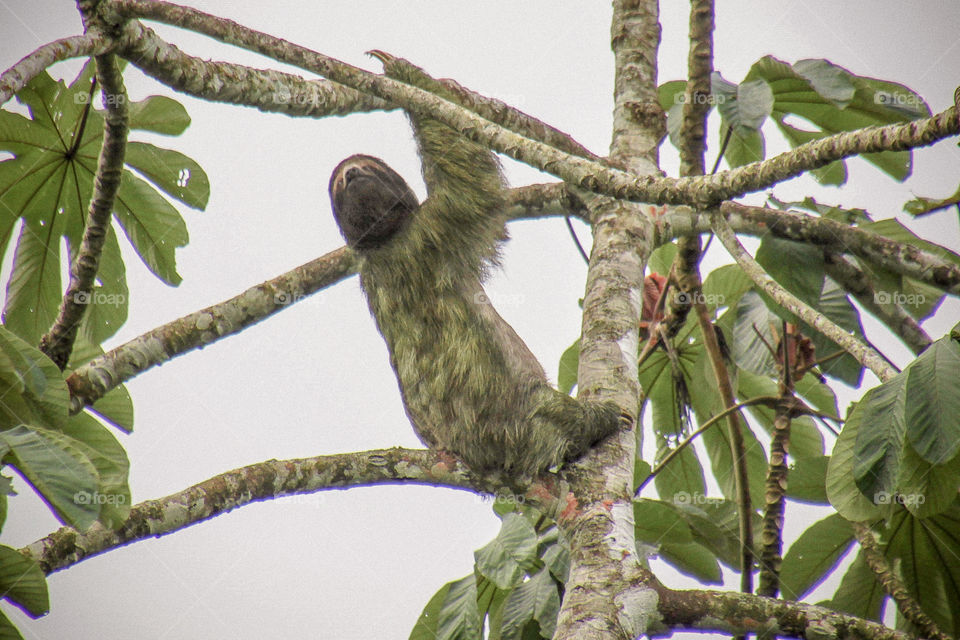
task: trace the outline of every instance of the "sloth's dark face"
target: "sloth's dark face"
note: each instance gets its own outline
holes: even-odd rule
[[[360,251],[379,248],[385,244],[404,227],[411,215],[419,206],[415,195],[402,177],[381,160],[371,156],[357,154],[344,159],[333,171],[329,185],[329,190],[334,216],[344,238],[349,246]]]

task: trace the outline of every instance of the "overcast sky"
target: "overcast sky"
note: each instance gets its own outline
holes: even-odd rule
[[[4,607],[27,638],[406,638],[424,604],[443,583],[471,572],[474,552],[499,530],[489,503],[467,493],[418,487],[362,488],[252,505],[159,540],[144,541],[82,563],[49,578],[52,613],[33,622],[16,610]],[[134,503],[167,495],[221,472],[260,461],[395,446],[420,446],[405,417],[382,339],[378,336],[354,278],[310,298],[244,333],[173,361],[128,383],[136,409],[135,433],[117,436],[129,452]],[[330,171],[343,158],[357,151],[383,157],[424,196],[410,130],[400,113],[372,114],[316,120],[262,114],[253,109],[206,103],[180,95],[194,122],[184,135],[173,139],[136,132],[130,137],[178,150],[197,160],[211,177],[212,193],[206,212],[184,211],[192,241],[176,255],[183,284],[173,289],[154,279],[125,245],[131,293],[130,319],[108,346],[115,346],[165,322],[224,299],[342,245],[330,213],[326,187]],[[610,4],[578,2],[386,2],[331,0],[322,3],[197,1],[194,6],[376,72],[381,67],[363,53],[375,47],[407,58],[439,77],[451,77],[479,92],[501,98],[573,135],[596,153],[606,154],[610,136],[613,60],[609,44]],[[739,82],[755,60],[769,53],[790,62],[805,58],[826,58],[856,73],[901,82],[918,91],[936,112],[948,107],[960,78],[960,4],[864,1],[742,2],[718,2],[715,67],[730,81]],[[513,223],[504,268],[487,287],[493,302],[555,378],[560,353],[578,336],[585,269],[560,220]],[[911,193],[945,197],[958,186],[960,152],[951,140],[915,155],[915,177],[898,186],[861,161],[850,162],[850,185],[840,192],[801,178],[774,190],[784,200],[815,194],[820,201],[867,208],[879,218],[897,216]],[[44,42],[81,32],[76,7],[66,0],[0,0],[0,67],[5,69]],[[57,529],[57,522],[19,477],[0,542],[17,547]],[[682,78],[686,67],[686,2],[665,2],[660,82]],[[291,70],[259,56],[168,27],[151,25],[168,41],[197,57]],[[956,249],[960,240],[955,212],[911,225],[924,237]],[[124,79],[133,99],[173,92],[129,67]],[[552,179],[507,159],[507,176],[514,186]],[[960,306],[955,303],[925,326],[936,339],[955,322]],[[909,360],[908,351],[885,334],[873,333],[900,365]],[[80,64],[64,63],[52,68],[53,76],[73,79]],[[676,175],[676,153],[666,144],[661,158],[668,173]],[[658,565],[654,566],[670,585],[693,585]],[[799,528],[818,515],[790,507]],[[768,152],[784,148],[776,133],[768,128]],[[712,250],[709,266],[724,258]]]

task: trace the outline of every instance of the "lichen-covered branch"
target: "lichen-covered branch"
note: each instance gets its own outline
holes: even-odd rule
[[[589,211],[583,201],[564,183],[559,183],[534,184],[508,189],[506,193],[506,207],[505,214],[509,220],[572,215],[589,222]]]
[[[55,63],[67,59],[100,55],[105,54],[112,44],[99,32],[91,32],[86,34],[64,38],[43,45],[23,58],[0,75],[0,105],[4,104],[31,80]]]
[[[122,77],[114,54],[96,56],[96,77],[101,88],[105,106],[103,143],[99,154],[94,186],[80,246],[70,248],[76,254],[71,263],[69,283],[62,299],[57,318],[48,332],[41,338],[40,349],[62,370],[66,367],[95,282],[102,250],[109,230],[114,202],[121,183],[128,131],[128,100]]]
[[[758,637],[789,637],[813,640],[912,640],[911,636],[878,623],[813,605],[774,599],[743,593],[700,590],[675,591],[660,587],[656,590],[660,599],[658,609],[662,616],[656,628],[647,633],[651,637],[667,637],[678,631],[708,631],[737,634],[756,633]]]
[[[619,438],[610,438],[577,465],[573,494],[577,501],[557,523],[570,542],[570,569],[554,637],[561,640],[585,638],[635,638],[645,631],[647,620],[656,611],[653,590],[647,586],[643,612],[628,610],[616,585],[642,582],[645,574],[635,548],[632,500],[632,482],[635,454],[641,440],[637,422],[639,389],[637,377],[638,330],[645,263],[653,248],[649,217],[635,204],[587,194],[585,198],[594,226],[594,240],[587,277],[578,376],[579,397],[615,401],[630,418],[634,430],[622,431]],[[640,174],[656,172],[657,149],[665,127],[663,113],[656,99],[656,59],[660,36],[656,0],[614,0],[611,34],[615,68],[613,134],[610,153],[612,162]]]
[[[736,233],[757,236],[772,235],[779,238],[820,246],[835,253],[848,253],[879,267],[919,280],[955,295],[960,295],[960,267],[952,262],[909,244],[899,242],[862,228],[847,225],[825,218],[793,211],[783,211],[766,207],[749,206],[725,201],[717,208],[700,211],[685,206],[674,207],[655,220],[655,245],[659,246],[676,238],[711,231],[711,217],[719,212]]]
[[[878,296],[873,283],[869,276],[843,256],[825,251],[825,270],[828,275],[856,298],[863,307],[879,319],[892,331],[916,354],[921,353],[932,343],[932,339],[912,316],[899,303],[892,301],[883,305],[878,303]]]
[[[864,366],[873,372],[882,382],[890,379],[897,373],[885,359],[874,349],[866,345],[824,316],[815,311],[772,279],[744,248],[731,227],[720,213],[712,215],[713,229],[717,237],[738,264],[753,282],[785,309],[798,316],[805,322],[819,331],[853,356]]]
[[[350,250],[343,247],[244,292],[228,300],[193,313],[156,328],[92,360],[74,371],[66,380],[71,392],[71,408],[75,413],[100,398],[110,390],[150,368],[251,326],[311,294],[336,282],[354,272],[354,256]]]
[[[390,110],[394,108],[381,99],[326,80],[306,80],[298,76],[274,70],[253,68],[222,61],[207,61],[189,55],[158,37],[155,32],[138,22],[132,21],[126,24],[122,38],[118,43],[118,53],[156,80],[174,89],[205,100],[255,107],[261,111],[281,113],[292,116],[321,117],[379,110]]]
[[[451,127],[469,139],[550,173],[576,186],[612,197],[650,203],[710,206],[745,193],[761,190],[790,178],[849,156],[887,150],[902,150],[928,145],[960,132],[955,106],[930,118],[902,124],[868,128],[839,134],[811,142],[764,161],[709,176],[673,179],[647,174],[641,175],[607,167],[598,162],[575,156],[512,132],[448,101],[405,84],[365,71],[281,39],[258,32],[231,21],[188,8],[164,2],[140,0],[111,0],[101,4],[105,17],[118,23],[126,19],[146,18],[192,30],[316,73],[333,81],[376,96],[413,112],[433,118]],[[658,106],[654,95],[651,102],[637,101],[627,105],[636,121],[648,119],[650,109]]]
[[[402,69],[404,74],[417,79],[410,84],[464,107],[490,121],[495,122],[514,132],[574,155],[593,160],[603,162],[602,158],[594,154],[567,134],[497,99],[483,96],[463,86],[451,78],[437,79],[430,76],[425,71],[406,60],[381,51],[370,52],[389,57],[392,63]]]
[[[887,561],[871,529],[866,523],[858,522],[851,523],[867,564],[874,573],[877,580],[882,586],[888,595],[896,602],[899,612],[919,629],[923,638],[931,640],[951,640],[950,636],[942,632],[939,627],[922,609],[919,604],[910,594],[908,590]]]
[[[280,461],[270,460],[220,474],[177,493],[159,499],[146,501],[133,506],[126,521],[115,531],[97,522],[83,533],[67,526],[23,548],[21,552],[37,561],[46,574],[66,568],[88,558],[140,540],[167,535],[249,504],[284,496],[310,494],[326,490],[387,484],[423,484],[476,491],[476,485],[467,470],[448,455],[434,451],[394,448]]]
[[[680,172],[682,176],[695,176],[705,174],[704,155],[706,147],[706,120],[711,107],[711,79],[713,56],[714,7],[713,0],[692,0],[690,9],[689,25],[688,78],[684,98],[680,131]]]

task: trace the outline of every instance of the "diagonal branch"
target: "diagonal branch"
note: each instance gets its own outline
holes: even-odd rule
[[[893,377],[897,373],[877,351],[866,345],[824,316],[815,311],[772,279],[745,249],[740,243],[733,230],[720,213],[715,213],[712,217],[714,232],[737,263],[756,285],[762,289],[783,307],[822,333],[852,355],[864,366],[874,372],[881,381],[885,381]]]
[[[916,354],[921,353],[932,343],[932,339],[919,324],[899,303],[892,301],[887,304],[879,304],[879,297],[872,280],[867,274],[841,255],[825,251],[825,261],[826,273],[846,290],[852,294],[863,307],[879,319],[892,331]]]
[[[437,451],[393,448],[280,461],[270,460],[223,473],[174,494],[159,499],[146,501],[133,506],[127,519],[118,529],[112,530],[97,522],[83,533],[67,526],[23,548],[21,552],[37,561],[46,574],[64,569],[85,559],[140,540],[167,535],[251,503],[285,496],[309,494],[327,490],[387,484],[416,484],[477,491],[477,484],[468,471],[445,454]]]
[[[950,636],[944,633],[934,621],[927,615],[888,562],[871,528],[864,522],[850,522],[860,546],[866,563],[874,573],[876,579],[890,597],[894,600],[901,615],[915,625],[925,638],[932,640],[951,640]]]
[[[761,190],[839,159],[859,154],[889,150],[903,150],[928,145],[960,132],[956,106],[927,119],[842,133],[810,142],[767,160],[709,176],[674,179],[645,175],[640,176],[566,153],[548,145],[525,138],[439,97],[380,75],[373,74],[289,42],[196,10],[164,2],[139,0],[114,0],[104,3],[104,10],[114,20],[145,18],[188,29],[316,73],[333,81],[376,96],[411,111],[436,119],[474,141],[552,174],[576,186],[612,197],[647,203],[711,205],[746,193]],[[640,120],[648,116],[640,112],[633,117]]]
[[[0,105],[5,103],[35,77],[56,62],[74,58],[102,55],[108,51],[111,44],[104,35],[98,32],[91,32],[86,34],[64,38],[45,44],[26,56],[0,75]]]
[[[77,368],[67,379],[71,394],[71,410],[75,413],[105,395],[108,391],[143,372],[178,356],[240,331],[261,321],[305,297],[342,279],[354,271],[354,255],[349,249],[343,247],[254,287],[228,300],[195,312],[154,329],[104,354]]]
[[[69,283],[60,305],[58,316],[49,331],[41,338],[40,348],[62,371],[66,367],[95,282],[102,251],[110,225],[113,206],[121,183],[128,131],[128,109],[126,92],[116,58],[112,54],[96,56],[96,74],[106,106],[103,143],[100,151],[94,186],[80,248],[71,247],[71,253],[76,252],[71,264]]]
[[[772,235],[779,238],[820,246],[835,253],[850,253],[869,263],[932,285],[954,295],[960,295],[960,266],[949,260],[906,243],[896,241],[866,229],[847,225],[822,217],[791,211],[783,211],[766,207],[747,206],[734,202],[724,202],[717,208],[699,211],[683,206],[672,208],[666,214],[655,219],[656,242],[658,246],[683,236],[711,231],[711,217],[719,212],[736,232],[757,236]]]
[[[137,22],[129,22],[118,44],[120,54],[151,77],[174,89],[202,99],[254,107],[264,112],[277,112],[292,116],[321,117],[379,110],[390,110],[395,108],[378,98],[326,80],[307,80],[295,75],[267,69],[258,69],[221,61],[208,61],[186,54],[175,46],[164,41],[152,30]]]

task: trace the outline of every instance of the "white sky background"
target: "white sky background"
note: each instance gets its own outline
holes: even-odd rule
[[[252,505],[161,539],[139,542],[50,576],[52,614],[36,622],[6,606],[26,638],[406,638],[422,607],[441,584],[471,572],[474,550],[495,536],[499,524],[488,503],[465,492],[408,486],[355,489]],[[315,296],[251,329],[146,373],[128,384],[135,401],[136,432],[119,438],[129,453],[134,502],[168,495],[219,473],[255,462],[398,445],[420,446],[403,413],[386,352],[353,278]],[[132,300],[129,320],[108,346],[115,346],[169,320],[220,301],[342,245],[325,193],[330,170],[343,158],[358,151],[383,157],[424,196],[410,131],[401,113],[357,115],[319,120],[272,115],[178,95],[194,121],[184,136],[172,138],[136,132],[130,137],[178,150],[196,159],[211,177],[212,195],[206,212],[184,211],[192,242],[176,256],[184,284],[172,289],[155,280],[125,245]],[[381,67],[362,52],[376,47],[407,58],[439,77],[452,77],[473,89],[505,100],[569,133],[597,153],[606,154],[610,138],[613,59],[609,44],[610,4],[566,2],[239,2],[194,0],[192,5],[373,71]],[[730,81],[739,82],[754,61],[769,53],[787,61],[822,56],[856,73],[901,82],[920,92],[936,112],[948,107],[960,78],[960,3],[765,1],[718,2],[715,67]],[[513,223],[504,266],[487,288],[493,301],[554,377],[560,355],[578,334],[585,268],[560,220]],[[915,155],[914,179],[897,186],[863,161],[850,161],[850,184],[843,192],[800,179],[774,190],[784,200],[815,194],[820,201],[866,208],[879,218],[897,216],[911,193],[943,197],[957,188],[960,153],[952,140]],[[7,68],[39,45],[81,31],[75,5],[65,0],[0,0],[0,67]],[[57,529],[58,523],[19,478],[0,542],[17,547]],[[660,82],[682,78],[686,68],[687,2],[664,2]],[[150,26],[190,55],[284,69],[273,61],[162,25]],[[922,236],[956,249],[960,242],[955,211],[911,224]],[[172,91],[130,68],[124,78],[133,99]],[[507,178],[516,185],[553,179],[506,159]],[[956,303],[924,326],[937,339],[957,320]],[[889,334],[872,334],[902,366],[910,356]],[[676,176],[676,152],[666,143],[661,163]],[[54,66],[52,75],[73,80],[78,63]],[[791,508],[796,532],[816,515]],[[768,129],[768,153],[784,148],[778,134]],[[657,565],[670,584],[691,584]],[[707,266],[719,264],[723,254],[713,250]],[[718,147],[712,118],[711,162]]]

